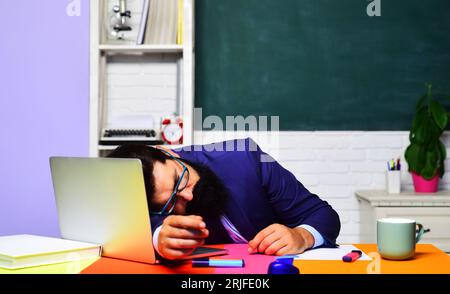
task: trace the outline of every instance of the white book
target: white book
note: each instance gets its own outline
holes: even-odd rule
[[[154,27],[155,29],[155,38],[153,43],[156,44],[162,44],[162,38],[164,26],[164,22],[167,0],[156,0],[158,3],[156,11],[156,18],[155,23],[156,23]]]
[[[143,0],[143,8],[142,13],[139,30],[137,40],[137,45],[140,45],[144,43],[144,40],[146,32],[148,18],[149,14],[150,4],[150,0]]]
[[[158,12],[159,1],[157,0],[152,0],[149,7],[149,13],[147,22],[147,26],[144,39],[145,44],[155,44],[156,42],[156,32],[157,32],[156,28]]]
[[[161,44],[176,44],[176,40],[178,9],[178,0],[165,0],[165,5],[163,17],[163,27],[161,39]]]
[[[169,17],[168,26],[169,30],[168,31],[168,36],[167,43],[172,44],[176,44],[177,35],[178,17],[178,0],[171,0],[171,5],[169,13],[170,13]]]
[[[65,262],[74,261],[101,256],[101,246],[102,245],[55,238],[32,235],[13,235],[9,236],[0,236],[0,268],[14,269]]]
[[[148,16],[147,27],[144,40],[146,44],[176,44],[177,31],[178,23],[178,0],[151,0],[151,3],[149,7],[149,12]]]

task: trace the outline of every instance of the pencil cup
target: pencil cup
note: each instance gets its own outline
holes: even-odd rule
[[[392,171],[387,171],[386,174],[387,192],[390,194],[399,194],[401,190],[401,171],[399,170],[390,170]]]

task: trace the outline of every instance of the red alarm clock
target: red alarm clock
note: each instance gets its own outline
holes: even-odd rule
[[[163,141],[168,144],[171,145],[183,144],[183,122],[181,118],[179,117],[174,117],[172,118],[167,118],[162,121],[162,129],[161,133]]]

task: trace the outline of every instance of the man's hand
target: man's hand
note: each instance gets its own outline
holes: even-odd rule
[[[249,247],[248,249],[249,253],[255,253],[257,252],[269,255],[274,255],[297,254],[301,253],[307,249],[311,248],[314,244],[314,238],[312,234],[305,229],[298,227],[294,228],[290,228],[280,224],[273,224],[260,231],[249,243]]]
[[[204,222],[203,222],[202,217],[193,215],[189,216],[175,215],[170,215],[163,222],[158,238],[158,251],[165,259],[173,260],[183,258],[191,253],[199,246],[203,244],[209,233]]]

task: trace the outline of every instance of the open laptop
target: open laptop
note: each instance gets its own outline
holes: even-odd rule
[[[98,244],[102,244],[102,256],[134,261],[148,263],[156,263],[155,254],[152,242],[152,235],[141,161],[137,159],[95,158],[51,157],[50,162],[52,178],[58,213],[60,229],[62,238]],[[198,247],[187,259],[226,254],[227,250],[205,247]]]

